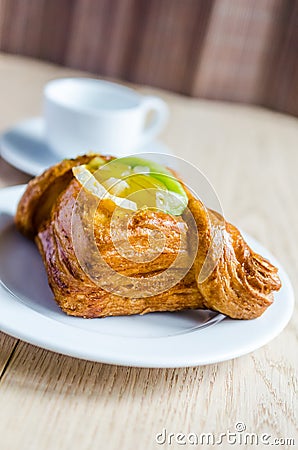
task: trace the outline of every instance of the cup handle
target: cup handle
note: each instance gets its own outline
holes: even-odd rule
[[[148,142],[158,135],[163,128],[167,121],[169,114],[168,106],[163,100],[157,97],[153,96],[145,96],[143,99],[143,107],[145,117],[151,110],[154,114],[153,117],[149,124],[144,128],[140,141],[141,146],[142,145]]]

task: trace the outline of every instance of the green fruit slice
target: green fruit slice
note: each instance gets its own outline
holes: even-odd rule
[[[124,157],[117,160],[123,164],[129,165],[133,169],[136,167],[145,167],[150,169],[150,175],[163,182],[168,189],[169,190],[177,193],[184,197],[188,200],[185,192],[181,184],[173,175],[170,171],[163,166],[155,162],[147,160],[142,158],[134,157]]]
[[[74,173],[77,179],[81,182],[92,176],[92,182],[87,182],[90,189],[96,196],[100,195],[110,199],[120,206],[117,198],[122,199],[129,197],[131,202],[139,208],[147,207],[151,207],[159,209],[173,215],[181,215],[185,209],[188,203],[188,197],[181,184],[173,175],[170,171],[158,163],[137,157],[126,157],[115,159],[107,163],[100,157],[96,157],[86,166],[78,166],[82,169],[74,168]],[[130,205],[127,209],[134,209]],[[94,186],[94,179],[96,183]]]

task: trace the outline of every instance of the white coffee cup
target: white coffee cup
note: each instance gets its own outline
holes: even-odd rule
[[[51,81],[44,88],[44,113],[46,140],[53,151],[61,157],[73,157],[90,151],[113,154],[117,156],[122,156],[140,150],[142,146],[156,137],[165,125],[168,115],[168,109],[166,103],[158,97],[140,95],[134,90],[118,84],[89,78],[64,78]],[[153,113],[152,121],[146,126],[146,120],[149,112]]]

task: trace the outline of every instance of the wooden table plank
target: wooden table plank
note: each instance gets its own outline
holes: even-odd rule
[[[165,427],[170,432],[223,432],[228,429],[233,430],[236,422],[243,421],[247,426],[247,431],[258,433],[268,432],[277,437],[292,436],[295,429],[295,399],[285,394],[295,387],[295,371],[290,368],[284,356],[285,337],[275,339],[273,350],[261,349],[251,355],[221,364],[196,368],[169,370],[127,368],[86,362],[55,354],[21,343],[17,349],[9,369],[4,376],[1,387],[1,429],[6,431],[1,437],[1,443],[16,448],[36,449],[43,448],[69,449],[75,442],[80,449],[97,448],[132,448],[132,443],[142,442],[142,448],[154,448],[155,435]],[[22,413],[12,424],[11,420],[19,409]],[[295,351],[288,356],[295,358]],[[19,432],[14,433],[15,426]],[[100,447],[104,441],[107,445]]]
[[[0,383],[3,376],[9,365],[10,361],[10,359],[15,351],[18,344],[18,340],[11,337],[3,333],[0,333],[0,350],[1,348],[0,357]]]
[[[163,448],[155,443],[155,435],[165,427],[170,432],[219,432],[233,431],[236,422],[245,422],[248,432],[268,433],[275,437],[297,437],[297,336],[298,322],[296,309],[295,315],[284,332],[269,344],[251,354],[232,361],[197,368],[162,370],[119,367],[82,361],[43,350],[22,342],[13,350],[15,340],[0,334],[0,369],[6,367],[0,385],[0,448],[17,449],[104,449]],[[148,88],[141,88],[143,92],[161,95],[169,104],[171,111],[171,122],[163,134],[163,140],[179,155],[193,162],[207,174],[219,195],[226,217],[256,237],[274,253],[286,268],[297,292],[298,246],[297,219],[298,190],[297,181],[298,155],[298,119],[255,108],[194,100]],[[49,78],[76,73],[65,69],[24,59],[0,56],[0,94],[6,101],[5,114],[0,115],[0,131],[22,116],[36,114],[40,104],[41,87]],[[0,162],[0,185],[24,183],[29,178]],[[15,94],[19,102],[7,103]],[[170,448],[182,448],[173,444]]]

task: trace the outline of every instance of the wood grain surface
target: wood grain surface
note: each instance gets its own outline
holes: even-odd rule
[[[165,428],[170,432],[218,433],[233,430],[237,422],[244,422],[248,432],[271,434],[275,438],[297,438],[297,311],[288,326],[273,342],[246,356],[230,361],[203,367],[167,370],[127,368],[82,361],[50,352],[0,334],[0,448],[6,450],[68,450],[186,448],[210,448],[206,446],[157,445],[154,437]],[[140,91],[159,95],[167,101],[171,110],[171,120],[162,137],[175,153],[195,163],[209,178],[220,197],[226,217],[258,239],[274,253],[288,271],[297,293],[298,251],[298,184],[297,180],[298,160],[298,120],[262,109],[192,99],[144,87]],[[40,113],[42,88],[45,82],[54,77],[79,73],[50,65],[16,57],[0,55],[0,132],[22,118]],[[0,160],[0,186],[26,182],[30,178]],[[236,448],[269,448],[265,446],[243,445]],[[227,449],[235,446],[224,444],[217,447]],[[275,448],[295,448],[288,444]]]

